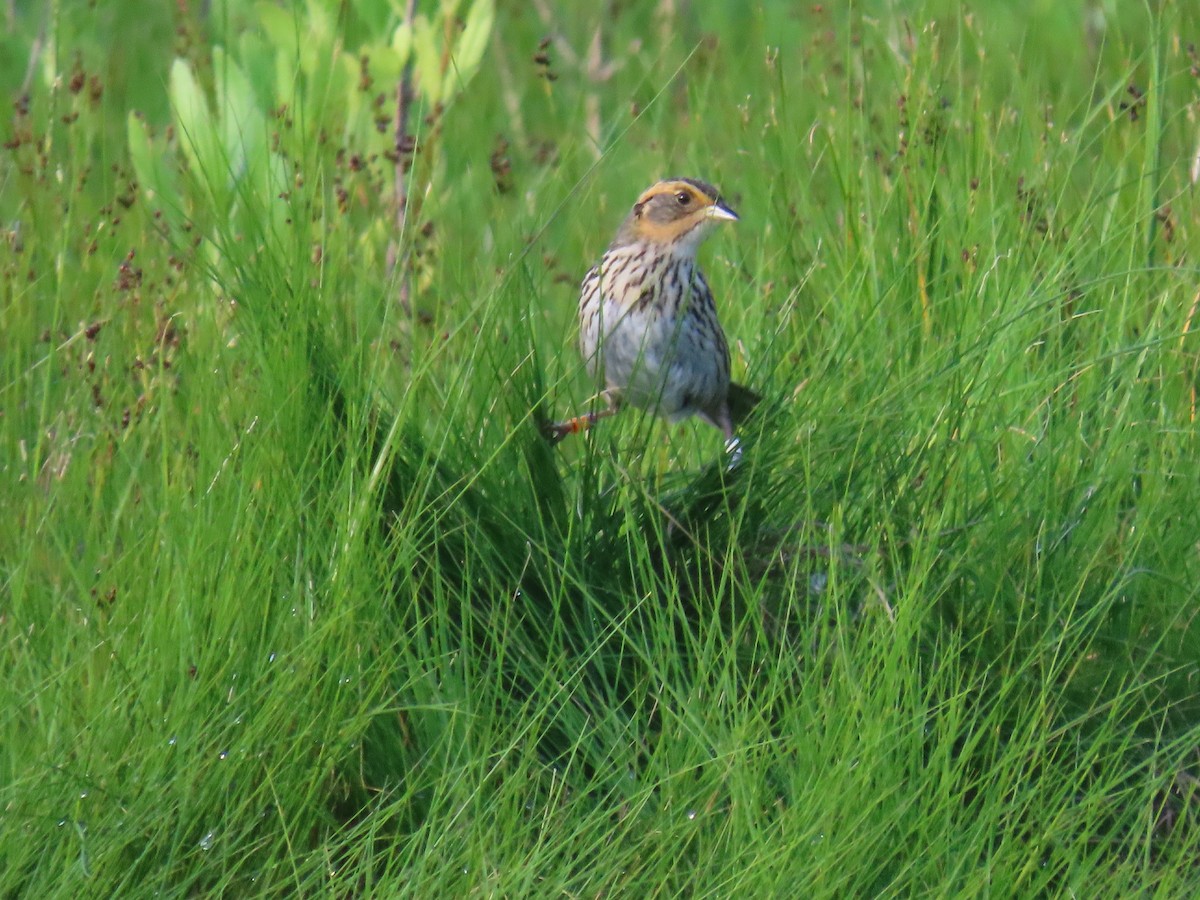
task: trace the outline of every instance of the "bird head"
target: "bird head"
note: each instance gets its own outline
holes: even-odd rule
[[[672,178],[657,182],[640,196],[619,231],[615,245],[623,245],[637,241],[646,241],[671,248],[673,252],[693,254],[713,225],[722,220],[737,221],[739,217],[722,199],[716,188],[704,182],[688,178]]]

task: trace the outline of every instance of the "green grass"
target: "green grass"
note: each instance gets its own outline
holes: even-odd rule
[[[552,43],[549,81],[530,58],[551,31],[583,57],[601,13],[550,23],[503,3],[481,72],[448,111],[410,175],[417,206],[399,246],[415,254],[407,307],[387,263],[393,220],[388,135],[357,127],[324,73],[254,65],[238,8],[130,19],[76,1],[13,16],[0,71],[12,107],[0,160],[0,478],[0,895],[19,896],[1195,896],[1200,889],[1200,594],[1196,312],[1200,215],[1194,183],[1200,18],[1187,4],[1036,4],[1019,15],[931,3],[697,8],[675,20],[625,5],[603,33],[610,77],[596,82]],[[767,398],[744,432],[744,464],[726,473],[717,431],[624,413],[586,438],[547,448],[535,422],[581,406],[592,390],[573,345],[577,284],[639,191],[670,173],[717,182],[743,217],[702,251],[742,379]],[[176,193],[151,193],[134,176],[124,123],[136,108],[165,148],[174,55],[187,59],[208,89],[224,85],[215,44],[248,69],[287,194],[198,164],[178,126],[162,161]],[[343,10],[347,48],[371,38],[372,3]],[[509,157],[511,191],[495,187],[492,152]]]

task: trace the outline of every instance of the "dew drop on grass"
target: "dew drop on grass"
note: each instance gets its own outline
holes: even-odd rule
[[[228,758],[229,752],[226,750],[222,750],[218,756],[219,760],[224,760]]]
[[[174,747],[177,743],[177,736],[173,736],[168,739],[168,746]]]
[[[695,820],[697,814],[695,810],[688,810],[686,815],[689,820]]]
[[[214,832],[210,831],[199,841],[199,845],[202,850],[207,851],[211,850],[214,844],[215,840]]]

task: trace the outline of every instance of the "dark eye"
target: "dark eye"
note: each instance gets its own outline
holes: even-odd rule
[[[676,199],[680,206],[687,206],[692,200],[691,196],[688,192],[682,191],[676,195]]]

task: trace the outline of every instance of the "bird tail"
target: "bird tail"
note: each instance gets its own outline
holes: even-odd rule
[[[728,407],[732,421],[735,426],[741,423],[761,400],[761,396],[745,386],[731,382],[728,391]]]

